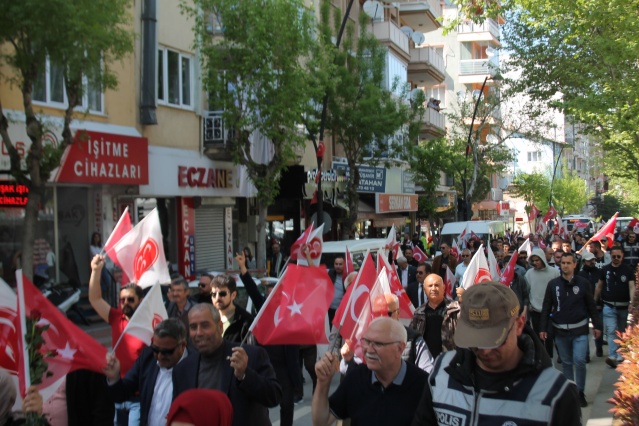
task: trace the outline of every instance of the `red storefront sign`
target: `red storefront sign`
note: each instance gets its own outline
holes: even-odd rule
[[[377,213],[406,212],[418,210],[418,195],[414,194],[394,194],[376,193],[376,201],[375,205]]]
[[[195,279],[195,245],[194,241],[195,237],[195,216],[194,211],[193,198],[188,197],[177,197],[178,211],[178,233],[179,249],[178,256],[179,272],[188,280]]]
[[[126,136],[81,130],[76,132],[74,143],[67,147],[55,178],[55,182],[70,183],[91,183],[139,185],[148,184],[148,140],[142,137]]]
[[[29,191],[27,186],[11,181],[0,181],[0,208],[25,208],[28,200],[28,193]]]

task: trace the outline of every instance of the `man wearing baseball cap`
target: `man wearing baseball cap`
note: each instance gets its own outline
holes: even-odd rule
[[[442,425],[467,424],[471,421],[475,424],[545,424],[566,426],[582,424],[577,387],[552,366],[551,360],[532,330],[527,326],[525,315],[519,315],[519,300],[511,289],[499,283],[489,282],[470,287],[464,294],[454,339],[458,349],[444,353],[437,358],[413,421],[413,426],[438,424]]]

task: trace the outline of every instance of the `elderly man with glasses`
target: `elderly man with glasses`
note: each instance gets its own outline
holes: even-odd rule
[[[617,353],[619,346],[617,342],[617,331],[624,332],[627,326],[628,308],[632,305],[635,292],[635,272],[627,265],[623,264],[623,248],[616,246],[611,249],[611,263],[601,268],[601,275],[595,291],[595,301],[601,299],[603,303],[603,318],[605,333],[608,337],[608,349],[609,353],[605,363],[612,368],[616,368],[618,363],[623,360],[622,355]]]
[[[389,317],[378,317],[373,320],[364,333],[360,341],[366,363],[349,368],[349,372],[334,393],[329,397],[329,392],[332,379],[338,369],[338,355],[328,352],[317,362],[315,367],[318,379],[317,387],[313,396],[312,411],[313,426],[331,425],[338,419],[351,419],[353,425],[410,425],[428,377],[426,373],[414,365],[403,360],[402,355],[407,343],[407,333],[401,323]]]
[[[470,287],[465,293],[455,338],[457,349],[443,354],[439,358],[424,390],[413,421],[413,426],[444,424],[468,424],[471,418],[474,424],[544,424],[568,426],[581,425],[581,415],[578,403],[578,394],[575,385],[552,367],[551,361],[540,343],[526,323],[525,315],[519,315],[520,307],[517,297],[511,289],[499,283],[490,282]]]

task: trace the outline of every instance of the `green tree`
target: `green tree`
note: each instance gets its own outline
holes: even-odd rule
[[[605,152],[604,160],[607,174],[635,186],[639,183],[639,71],[636,60],[639,56],[639,44],[628,41],[639,39],[639,2],[635,0],[623,1],[591,0],[576,3],[559,0],[515,0],[507,3],[506,20],[502,37],[511,54],[511,65],[521,71],[518,90],[559,109],[577,122],[586,124],[584,131],[598,136]]]
[[[4,44],[0,57],[5,73],[1,76],[4,82],[19,88],[23,100],[26,131],[31,143],[26,160],[26,169],[22,167],[18,152],[8,132],[10,124],[5,115],[0,101],[0,133],[3,144],[10,156],[12,174],[16,181],[29,187],[29,198],[25,209],[24,230],[22,238],[22,268],[29,277],[33,273],[33,245],[39,207],[43,198],[46,183],[53,169],[58,166],[63,152],[72,141],[70,125],[75,116],[83,114],[76,111],[87,88],[84,79],[93,87],[102,90],[115,88],[117,84],[116,75],[111,68],[112,63],[120,60],[133,50],[133,34],[130,28],[130,0],[54,0],[43,2],[36,0],[0,0],[0,9],[5,17],[0,28],[0,43]],[[63,118],[62,140],[57,148],[43,144],[42,137],[46,129],[45,123],[33,104],[34,85],[45,72],[47,59],[62,71],[68,103]]]
[[[410,168],[413,173],[415,184],[422,187],[424,194],[420,194],[419,199],[419,217],[429,218],[435,214],[437,209],[436,194],[436,189],[440,180],[440,173],[450,170],[450,153],[447,140],[444,137],[432,140],[423,140],[412,146],[407,150],[407,155]]]
[[[585,181],[576,174],[575,170],[567,171],[565,162],[563,175],[555,179],[552,185],[552,202],[557,210],[559,215],[576,214],[580,213],[586,205],[588,200],[587,190]]]
[[[541,211],[547,210],[549,206],[548,202],[550,195],[550,181],[547,175],[541,172],[535,172],[533,173],[519,173],[514,176],[513,181],[509,189],[509,195],[515,198],[520,198],[526,201],[526,211],[530,213],[530,207],[534,204]]]
[[[360,13],[359,32],[351,21],[347,25],[343,42],[334,52],[336,67],[334,71],[334,84],[328,88],[328,113],[327,126],[334,140],[342,146],[350,171],[350,178],[345,189],[349,212],[343,223],[344,239],[352,238],[355,231],[354,227],[357,221],[358,205],[359,165],[365,163],[372,165],[380,164],[385,158],[400,157],[408,143],[415,142],[423,109],[423,98],[419,99],[411,105],[407,99],[407,87],[395,87],[391,90],[384,89],[385,58],[387,50],[367,28],[370,19],[366,14]],[[320,33],[324,46],[329,47],[333,45],[332,41],[342,20],[341,11],[335,7],[332,18],[328,15],[331,8],[328,1],[322,1]]]
[[[320,98],[324,88],[316,83],[315,61],[306,61],[317,44],[314,34],[315,23],[313,11],[306,6],[304,0],[270,0],[252,1],[222,0],[195,0],[192,7],[183,2],[184,10],[194,18],[197,47],[201,53],[204,84],[210,95],[210,103],[224,110],[223,117],[226,127],[234,129],[230,147],[234,163],[246,166],[249,177],[256,188],[259,213],[257,258],[260,265],[264,265],[266,249],[265,225],[268,206],[272,204],[279,191],[279,182],[282,172],[296,156],[295,150],[305,146],[306,138],[302,127],[303,117],[311,112],[312,100]],[[209,20],[212,15],[220,22],[224,29],[223,37],[212,37],[209,31]],[[268,146],[272,154],[267,158],[261,158],[254,149]]]

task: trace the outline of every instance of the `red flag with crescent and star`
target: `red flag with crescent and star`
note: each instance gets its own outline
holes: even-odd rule
[[[307,345],[324,344],[328,343],[325,330],[325,318],[334,294],[334,287],[326,269],[322,264],[318,267],[290,264],[287,268],[251,325],[250,330],[260,344]]]
[[[514,278],[515,272],[515,267],[518,257],[518,253],[513,253],[506,267],[503,271],[499,280],[500,283],[505,285],[510,286]]]
[[[413,245],[413,258],[418,262],[425,262],[428,258],[428,257],[417,245]]]
[[[616,222],[618,213],[614,213],[616,214],[590,239],[593,241],[600,241],[602,237],[607,237],[608,248],[612,248],[614,241],[614,237],[616,226]]]
[[[400,313],[399,318],[411,319],[413,318],[415,309],[407,293],[403,287],[397,273],[397,269],[390,266],[387,259],[384,255],[383,251],[379,249],[377,256],[377,273],[381,272],[382,268],[386,269],[388,282],[390,287],[390,291],[398,297]]]
[[[34,380],[27,375],[28,366],[26,356],[27,350],[23,334],[25,321],[20,321],[20,316],[29,317],[36,321],[36,326],[49,326],[42,334],[44,342],[39,351],[43,354],[50,352],[56,353],[54,357],[47,357],[48,369],[52,374],[48,377],[43,377],[42,382],[38,387],[45,401],[57,390],[68,373],[80,369],[86,369],[101,373],[106,364],[107,349],[74,324],[56,307],[22,274],[22,270],[16,271],[18,299],[15,322],[16,328],[15,337],[17,341],[15,345],[19,352],[17,372],[20,384],[20,389],[23,396],[26,389]]]

